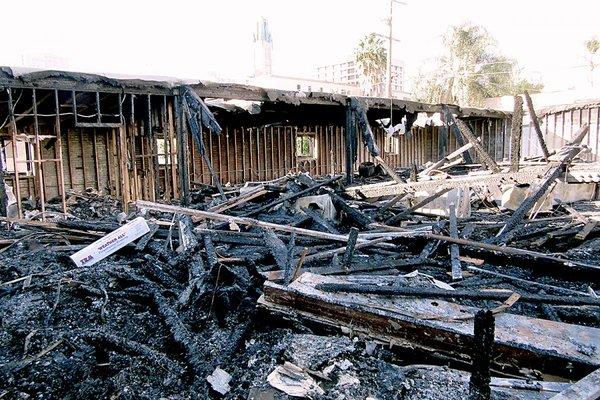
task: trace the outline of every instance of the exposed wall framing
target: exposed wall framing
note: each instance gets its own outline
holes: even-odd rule
[[[551,149],[559,148],[569,142],[582,125],[587,123],[590,126],[588,135],[585,137],[583,143],[591,150],[579,156],[586,161],[594,162],[600,160],[600,105],[596,104],[579,108],[572,108],[561,110],[551,110],[543,115],[541,128],[546,140],[547,146]],[[527,137],[523,137],[523,148],[527,147],[527,155],[537,155],[539,151],[536,145],[531,145],[531,141],[535,143],[534,131],[530,131]]]
[[[222,135],[212,135],[205,131],[203,133],[215,171],[223,183],[239,184],[247,181],[272,180],[291,172],[306,171],[315,176],[343,172],[345,167],[345,140],[344,127],[333,125],[274,126],[258,127],[225,126]],[[436,161],[459,147],[454,136],[449,134],[446,139],[442,130],[434,125],[425,127],[413,127],[411,134],[397,137],[399,153],[391,153],[386,151],[384,130],[378,128],[374,129],[376,141],[382,152],[384,160],[393,167],[408,167],[414,164],[421,165],[429,161]],[[506,119],[469,119],[469,125],[475,134],[480,137],[484,147],[498,162],[509,158],[509,148],[505,146]],[[211,178],[207,166],[189,140],[190,145],[191,163],[191,178],[193,182],[211,184]],[[316,158],[297,157],[296,152],[296,142],[298,135],[313,134],[317,144]],[[374,162],[373,158],[363,146],[359,146],[356,169],[361,162]]]
[[[260,116],[224,108],[217,113],[217,119],[224,129],[220,135],[202,131],[208,157],[203,160],[183,120],[178,87],[165,82],[113,79],[102,76],[51,71],[40,71],[17,76],[7,69],[0,67],[0,144],[5,168],[4,179],[17,197],[15,217],[22,217],[28,209],[42,209],[41,219],[47,218],[43,211],[65,212],[69,197],[79,192],[94,191],[115,196],[122,200],[125,209],[130,202],[140,199],[152,201],[178,199],[185,203],[194,184],[213,184],[207,161],[212,165],[220,181],[235,184],[276,179],[290,172],[306,171],[314,175],[344,173],[346,165],[345,96],[316,94],[298,97],[297,93],[262,89],[236,85],[200,84],[192,86],[199,96],[262,102]],[[394,146],[385,146],[386,139],[382,129],[374,128],[375,138],[386,163],[393,167],[407,167],[437,160],[457,148],[456,139],[439,126],[413,127],[410,133],[393,139]],[[449,108],[467,121],[488,152],[499,161],[508,158],[507,114],[491,110]],[[393,100],[394,119],[417,112],[437,112],[442,106],[407,101]],[[389,100],[361,99],[373,111],[370,119],[389,114]],[[361,144],[354,167],[374,159]],[[297,155],[297,137],[304,137],[307,150]]]
[[[176,157],[178,153],[176,146],[172,95],[161,95],[24,87],[0,86],[0,116],[6,116],[6,122],[0,121],[0,141],[3,157],[8,162],[5,180],[11,187],[17,199],[16,217],[22,217],[26,208],[21,199],[30,199],[42,212],[40,219],[45,219],[46,204],[60,204],[60,208],[52,207],[53,211],[66,212],[66,200],[73,193],[91,190],[120,197],[125,203],[138,199],[156,200],[160,198],[169,199],[179,197],[179,188]]]

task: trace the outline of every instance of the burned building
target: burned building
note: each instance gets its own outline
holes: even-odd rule
[[[223,129],[221,135],[203,128],[202,133],[208,156],[203,158],[183,121],[182,110],[178,105],[180,83],[127,79],[114,79],[93,75],[45,71],[16,74],[5,68],[2,75],[1,112],[5,116],[1,132],[4,151],[4,180],[13,188],[21,217],[23,197],[35,199],[43,212],[45,202],[58,196],[66,202],[66,191],[91,188],[119,198],[125,203],[140,199],[149,200],[182,198],[195,186],[214,183],[207,164],[212,164],[215,178],[223,183],[240,184],[250,181],[273,180],[292,172],[304,171],[317,176],[344,172],[346,168],[346,96],[321,93],[296,93],[231,84],[199,83],[189,85],[206,103]],[[404,135],[386,135],[382,127],[374,130],[375,139],[385,161],[392,167],[407,167],[439,159],[457,148],[456,137],[439,126],[425,123],[420,126],[412,125]],[[508,157],[507,114],[489,110],[455,109],[481,138],[483,146],[499,161]],[[393,121],[414,121],[419,114],[430,115],[440,111],[440,106],[394,100],[391,116]],[[390,118],[390,106],[384,99],[366,99],[370,120]],[[353,165],[354,170],[363,162],[374,159],[362,146]]]
[[[598,385],[600,322],[597,296],[600,205],[597,188],[600,171],[592,145],[597,142],[597,119],[580,120],[560,143],[548,136],[549,122],[558,111],[533,116],[532,140],[538,140],[544,154],[522,157],[523,98],[516,96],[514,113],[396,100],[273,90],[234,84],[114,77],[55,71],[23,71],[0,69],[1,218],[0,253],[0,397],[133,398],[270,398],[381,399],[594,398]]]

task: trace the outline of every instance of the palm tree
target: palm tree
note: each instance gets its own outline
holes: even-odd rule
[[[355,50],[355,60],[358,68],[361,74],[361,85],[366,95],[371,95],[378,96],[382,95],[385,81],[385,73],[387,61],[387,53],[382,40],[372,33],[360,40],[358,46]]]
[[[594,74],[595,64],[594,59],[596,54],[600,49],[600,41],[597,37],[592,37],[584,42],[588,55],[590,66],[590,83],[593,88],[594,84]]]

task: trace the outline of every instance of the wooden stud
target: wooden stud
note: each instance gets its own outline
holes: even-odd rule
[[[123,211],[126,212],[128,211],[128,206],[131,199],[131,187],[129,179],[129,174],[127,166],[128,155],[127,148],[127,142],[126,127],[122,125],[119,129],[118,142],[118,150],[117,157],[119,161],[120,168],[121,194],[123,205]]]
[[[87,176],[85,162],[86,160],[84,152],[84,148],[82,128],[77,128],[79,142],[78,143],[81,150],[81,161],[82,165],[83,181],[83,190],[87,189],[88,185],[87,180]]]
[[[64,174],[64,166],[62,150],[62,138],[60,116],[60,108],[59,101],[58,90],[54,89],[55,107],[56,114],[55,123],[55,134],[56,136],[55,151],[58,147],[58,152],[57,175],[60,170],[59,177],[59,187],[61,199],[61,202],[63,213],[67,212],[66,200],[66,196]]]
[[[9,112],[11,123],[10,128],[12,134],[11,143],[12,150],[13,154],[13,163],[14,173],[13,184],[15,191],[15,196],[17,201],[18,215],[19,219],[23,218],[22,217],[22,206],[21,199],[20,182],[18,169],[17,156],[18,151],[17,146],[17,127],[15,118],[14,113],[14,106],[12,96],[12,87],[7,87],[8,96]]]
[[[171,182],[172,194],[173,198],[177,198],[179,193],[178,189],[177,180],[177,150],[175,142],[175,125],[173,109],[173,103],[177,101],[177,98],[174,97],[172,101],[167,104],[167,120],[168,140],[169,144],[168,146],[169,152],[168,154],[167,163],[169,166],[171,174]],[[166,95],[165,97],[165,103],[167,102]]]
[[[114,196],[113,189],[114,185],[113,168],[110,152],[109,145],[110,147],[109,138],[109,130],[104,130],[104,138],[105,152],[107,172],[108,186],[108,193]],[[114,130],[111,127],[110,131]]]
[[[99,192],[100,190],[100,181],[98,156],[96,138],[97,140],[97,132],[95,127],[92,134],[93,134],[92,140],[93,142],[93,148],[94,166],[96,182],[96,188]]]
[[[43,164],[41,154],[41,149],[40,147],[41,143],[39,135],[39,123],[37,109],[37,102],[36,89],[32,89],[32,99],[33,105],[34,123],[35,143],[34,147],[35,159],[40,162],[34,165],[34,169],[37,165],[37,170],[38,174],[37,176],[39,188],[39,194],[41,206],[42,216],[42,221],[45,221],[45,192],[44,181]]]

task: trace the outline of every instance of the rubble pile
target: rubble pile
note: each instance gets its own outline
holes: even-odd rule
[[[231,398],[266,399],[307,398],[344,399],[462,399],[489,388],[492,398],[549,399],[600,366],[600,300],[596,295],[600,267],[597,263],[600,201],[567,202],[555,197],[543,211],[539,205],[549,197],[544,182],[559,179],[556,166],[572,162],[571,153],[556,164],[533,165],[528,173],[537,176],[539,183],[530,185],[513,208],[505,192],[522,188],[520,182],[502,190],[504,168],[482,171],[464,167],[423,166],[420,171],[395,171],[397,182],[371,170],[348,187],[341,176],[315,178],[301,172],[273,182],[247,184],[242,187],[202,188],[187,206],[139,201],[125,214],[117,200],[97,193],[72,193],[68,215],[17,220],[4,218],[0,241],[0,398]],[[491,332],[491,344],[472,332],[482,309],[492,318],[481,332]],[[476,180],[497,180],[498,187],[485,187]],[[473,369],[477,361],[489,364],[489,371]],[[141,224],[144,229],[133,235],[132,228]],[[576,175],[578,170],[573,164],[569,174]]]

